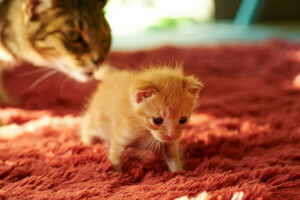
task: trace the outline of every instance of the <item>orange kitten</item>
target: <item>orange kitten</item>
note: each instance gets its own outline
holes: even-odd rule
[[[99,85],[90,102],[83,123],[81,135],[82,140],[85,145],[90,145],[92,138],[96,136],[106,141],[109,145],[108,157],[114,170],[120,172],[122,171],[122,155],[126,147],[138,140],[147,138],[151,143],[156,142],[155,148],[160,146],[166,162],[171,172],[182,170],[182,166],[178,149],[177,142],[182,133],[182,129],[187,126],[191,114],[196,102],[196,98],[203,85],[193,76],[185,76],[182,71],[181,67],[172,68],[163,66],[164,67],[151,67],[137,72],[112,70]]]

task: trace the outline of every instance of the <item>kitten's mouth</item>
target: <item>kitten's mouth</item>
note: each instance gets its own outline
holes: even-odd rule
[[[156,139],[159,141],[163,143],[168,143],[177,141],[179,139]]]

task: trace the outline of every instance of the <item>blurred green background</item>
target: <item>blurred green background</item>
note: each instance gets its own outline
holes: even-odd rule
[[[163,45],[207,45],[234,42],[252,42],[264,40],[271,38],[280,38],[295,41],[300,41],[300,0],[138,0],[109,0],[106,8],[106,15],[112,29],[113,37],[113,42],[112,49],[119,50],[133,50],[157,47]]]

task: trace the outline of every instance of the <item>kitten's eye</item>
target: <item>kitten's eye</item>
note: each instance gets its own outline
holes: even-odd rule
[[[161,125],[163,122],[163,118],[160,117],[156,118],[154,116],[153,121],[153,123],[157,125]]]
[[[187,116],[184,116],[180,118],[179,121],[180,124],[185,124],[187,122],[188,118]]]
[[[82,37],[81,36],[78,32],[74,31],[68,31],[63,33],[65,34],[65,35],[69,41],[74,42],[78,42],[82,41]]]

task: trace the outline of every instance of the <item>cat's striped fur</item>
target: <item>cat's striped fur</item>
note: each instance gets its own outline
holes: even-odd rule
[[[0,3],[0,69],[6,66],[14,66],[20,62],[28,62],[38,66],[54,67],[74,78],[83,81],[92,74],[105,59],[109,50],[111,42],[111,37],[110,28],[104,16],[103,8],[106,4],[106,0],[2,0]]]

